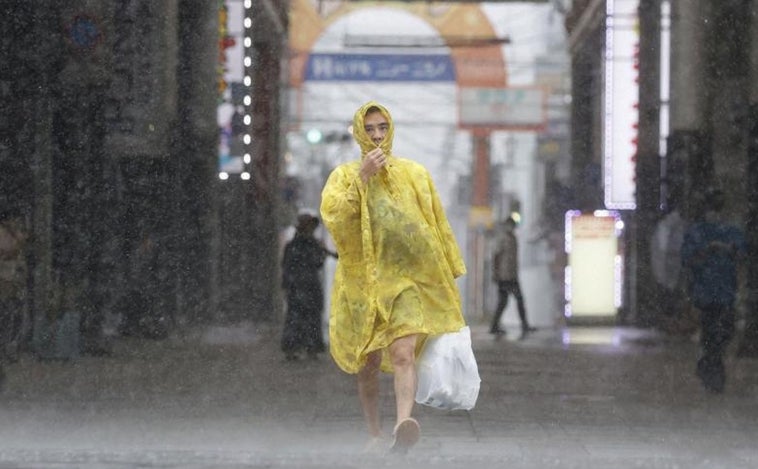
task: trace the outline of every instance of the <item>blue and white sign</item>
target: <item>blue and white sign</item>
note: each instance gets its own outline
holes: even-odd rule
[[[414,54],[410,55],[388,54],[342,54],[315,53],[310,55],[307,63],[305,76],[306,80],[317,81],[380,81],[455,82],[455,70],[449,55],[436,54],[432,55]]]

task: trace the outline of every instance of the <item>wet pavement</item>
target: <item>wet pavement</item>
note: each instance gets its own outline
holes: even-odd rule
[[[9,468],[333,468],[584,468],[758,468],[758,360],[729,357],[727,391],[719,396],[703,392],[693,373],[697,347],[691,339],[668,339],[649,331],[626,328],[602,327],[542,328],[523,340],[511,335],[495,341],[484,324],[472,324],[472,337],[483,383],[478,402],[472,411],[444,411],[418,406],[415,413],[422,426],[422,439],[407,456],[363,453],[366,436],[355,390],[355,378],[340,372],[326,355],[317,360],[285,361],[278,349],[278,329],[250,324],[197,330],[162,341],[116,338],[112,357],[86,357],[70,362],[40,362],[27,355],[8,368],[8,381],[0,397],[0,469]],[[383,375],[382,405],[387,433],[391,431],[394,410],[390,375]]]

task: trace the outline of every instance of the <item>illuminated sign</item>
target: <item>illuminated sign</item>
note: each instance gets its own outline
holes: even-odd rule
[[[220,179],[225,180],[232,174],[237,174],[243,179],[250,179],[250,174],[248,168],[251,158],[249,151],[250,138],[249,129],[251,118],[247,109],[251,98],[249,92],[251,80],[246,68],[251,66],[246,51],[249,40],[251,22],[248,12],[251,2],[247,0],[244,4],[230,0],[220,0],[218,14],[219,25],[218,48],[217,87],[219,95],[219,104],[217,110],[217,120],[219,128],[218,155],[218,169]]]
[[[614,316],[622,303],[623,261],[618,240],[622,233],[623,223],[617,211],[599,211],[584,214],[578,211],[568,211],[565,217],[565,250],[569,259],[565,274],[565,317],[587,316],[591,317]]]
[[[636,189],[635,173],[636,167],[639,112],[638,58],[639,46],[639,27],[638,12],[639,0],[607,0],[605,67],[605,101],[603,135],[605,203],[607,208],[620,209],[634,209],[636,205],[635,193]]]

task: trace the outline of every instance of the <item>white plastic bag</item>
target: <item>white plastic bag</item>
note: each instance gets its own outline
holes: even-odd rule
[[[465,326],[457,332],[438,335],[429,337],[417,361],[418,386],[415,399],[417,403],[440,409],[453,410],[469,410],[474,407],[479,393],[481,379],[478,372],[478,368],[472,348],[470,331],[469,327]]]

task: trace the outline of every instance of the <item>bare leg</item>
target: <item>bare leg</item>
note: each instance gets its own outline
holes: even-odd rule
[[[363,369],[358,374],[358,390],[365,420],[371,437],[381,437],[381,424],[379,414],[379,366],[381,362],[381,351],[376,351],[369,354],[367,362]]]
[[[410,335],[395,340],[389,347],[391,361],[393,366],[394,376],[394,387],[395,391],[397,419],[396,424],[410,417],[414,406],[417,381],[417,377],[415,365],[415,351],[417,335]]]

